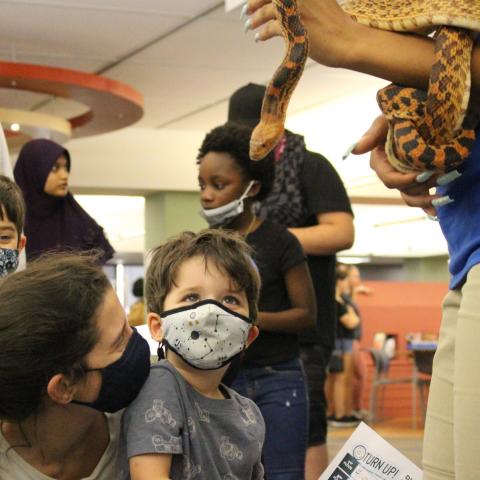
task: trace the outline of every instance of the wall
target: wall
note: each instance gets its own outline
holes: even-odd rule
[[[441,302],[448,289],[447,283],[429,282],[392,282],[366,281],[365,284],[372,288],[372,295],[363,295],[358,298],[358,303],[361,310],[363,331],[363,336],[361,343],[364,352],[371,348],[373,337],[376,332],[385,332],[395,335],[397,339],[397,356],[391,361],[390,372],[391,376],[409,376],[412,372],[412,362],[409,353],[406,349],[406,335],[410,332],[438,332],[441,318]],[[385,389],[384,402],[384,415],[390,417],[411,417],[412,393],[411,384],[389,386]],[[364,408],[368,408],[369,402],[370,385],[373,365],[369,354],[365,353],[368,362],[368,371],[367,384],[363,398]]]
[[[145,208],[145,250],[147,251],[160,243],[169,237],[177,234],[185,230],[197,231],[207,226],[206,222],[202,219],[198,213],[200,208],[198,192],[163,192],[150,195],[146,197]]]

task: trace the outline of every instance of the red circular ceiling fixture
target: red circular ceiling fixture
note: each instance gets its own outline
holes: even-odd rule
[[[67,120],[71,127],[71,136],[75,138],[109,132],[132,125],[143,116],[143,98],[141,94],[130,86],[121,82],[97,75],[69,69],[13,62],[0,62],[0,88],[7,88],[42,93],[75,101],[87,106],[88,110],[80,115],[65,119],[58,117],[59,122]],[[17,135],[22,135],[15,132],[8,132],[7,138],[13,138]],[[22,111],[26,115],[36,112]],[[46,130],[50,127],[45,125]]]

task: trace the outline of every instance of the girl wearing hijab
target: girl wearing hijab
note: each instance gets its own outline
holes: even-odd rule
[[[28,238],[28,244],[26,248],[27,260],[30,261],[46,251],[57,249],[66,249],[82,251],[96,249],[102,251],[101,260],[102,264],[113,257],[114,251],[105,235],[102,227],[81,207],[68,190],[68,182],[71,166],[70,154],[64,147],[48,139],[36,139],[26,143],[21,150],[14,169],[15,180],[22,190],[27,205],[25,224],[25,233]]]

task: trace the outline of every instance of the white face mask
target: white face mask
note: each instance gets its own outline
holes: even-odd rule
[[[17,249],[0,248],[0,278],[5,277],[11,273],[15,272],[18,267],[19,263],[19,250]]]
[[[247,187],[245,191],[240,198],[226,204],[217,208],[200,210],[200,215],[207,221],[210,226],[218,226],[225,225],[228,221],[233,219],[240,215],[244,210],[244,201],[255,182],[253,179]]]
[[[252,322],[249,318],[230,310],[223,305],[213,300],[208,299],[197,303],[192,306],[182,307],[166,311],[161,314],[164,337],[163,342],[187,363],[192,366],[204,370],[217,369],[227,364],[237,355],[245,349]]]

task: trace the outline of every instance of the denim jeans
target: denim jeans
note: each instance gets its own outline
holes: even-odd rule
[[[263,461],[267,480],[304,480],[304,466],[308,432],[308,397],[305,377],[301,360],[297,359],[270,366],[242,368],[233,383],[232,388],[242,395],[252,399],[258,406],[264,418],[266,426],[266,436],[263,451]]]

